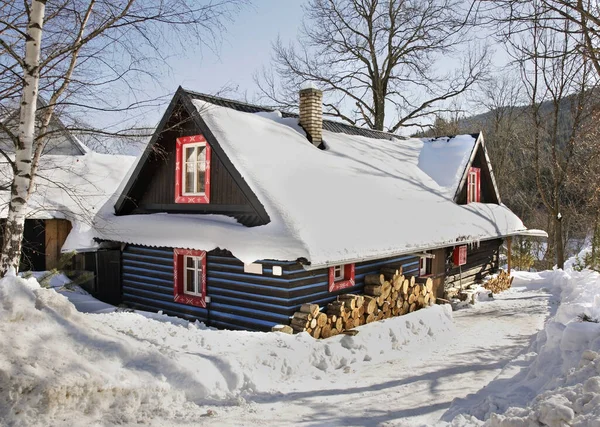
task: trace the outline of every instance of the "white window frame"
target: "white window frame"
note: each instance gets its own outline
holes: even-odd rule
[[[345,276],[344,278],[345,265],[337,265],[333,267],[334,277],[334,282],[338,282],[339,281],[344,280]]]
[[[202,277],[204,273],[202,270],[203,268],[203,257],[184,255],[183,258],[183,290],[184,294],[193,296],[202,297]],[[188,291],[187,282],[187,271],[194,271],[194,286],[195,292]],[[188,267],[187,259],[194,259],[194,268]],[[203,273],[199,275],[199,271]]]
[[[469,180],[468,193],[469,191],[468,198],[469,202],[476,202],[477,200],[477,173],[474,171],[469,171]]]
[[[188,148],[205,147],[205,172],[206,170],[206,164],[208,160],[206,157],[206,142],[199,142],[197,143],[192,143],[184,144],[182,148],[181,155],[182,157],[181,162],[182,168],[181,166],[182,181],[181,194],[184,196],[200,196],[205,195],[205,191],[199,192],[186,192],[187,176],[187,166],[188,162],[186,153]],[[196,186],[198,181],[198,161],[193,162],[194,166],[194,188],[197,190]],[[195,157],[197,158],[197,153]]]
[[[420,257],[419,268],[419,276],[421,277],[427,275],[427,259],[424,257]]]

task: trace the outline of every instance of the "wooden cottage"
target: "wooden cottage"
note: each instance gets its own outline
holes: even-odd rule
[[[95,238],[114,245],[114,269],[120,264],[121,301],[131,307],[199,320],[220,328],[267,330],[276,324],[289,322],[289,317],[304,303],[326,304],[340,294],[361,292],[366,274],[377,273],[383,265],[403,266],[404,274],[433,277],[435,291],[440,297],[448,286],[469,284],[498,269],[499,247],[505,237],[532,233],[501,201],[481,134],[432,139],[408,139],[322,119],[321,92],[311,87],[300,91],[300,115],[281,113],[257,106],[179,89],[114,206],[98,216]]]
[[[80,240],[71,242],[72,247],[82,252],[96,250],[99,246],[90,237],[85,241],[81,240],[84,235],[81,231],[89,226],[99,207],[104,205],[114,193],[135,159],[131,156],[108,155],[93,152],[75,137],[58,118],[54,117],[49,125],[48,136],[40,161],[38,172],[35,181],[35,190],[29,200],[27,216],[25,223],[23,247],[20,270],[44,271],[57,268],[63,247],[74,226],[78,231],[76,235]],[[7,216],[13,170],[4,158],[0,163],[0,238],[2,235],[3,225]],[[14,144],[6,132],[0,132],[0,149],[10,157],[14,156]],[[18,126],[18,110],[3,119],[2,128],[14,131]],[[46,103],[39,97],[38,102],[40,109],[45,107]]]

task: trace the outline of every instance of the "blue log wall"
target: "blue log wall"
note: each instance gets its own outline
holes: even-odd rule
[[[262,261],[263,275],[245,273],[243,263],[224,251],[212,251],[207,254],[207,296],[211,297],[206,309],[180,304],[173,302],[173,248],[156,248],[128,245],[123,252],[123,302],[135,308],[150,311],[162,311],[167,314],[204,322],[211,326],[228,329],[269,330],[274,325],[280,323],[288,324],[290,316],[304,303],[315,303],[322,306],[344,293],[357,293],[363,290],[365,274],[378,273],[381,267],[387,265],[402,265],[406,274],[418,274],[418,257],[404,256],[357,263],[355,271],[355,286],[332,293],[328,292],[328,272],[325,268],[307,272],[298,262]],[[283,272],[281,276],[273,276],[272,271],[273,266],[281,266]]]

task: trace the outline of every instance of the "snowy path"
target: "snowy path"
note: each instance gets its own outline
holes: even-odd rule
[[[488,393],[481,390],[495,378],[511,378],[533,360],[531,354],[514,359],[528,348],[531,339],[557,307],[556,298],[540,288],[558,283],[571,291],[560,295],[562,299],[583,294],[559,309],[563,323],[552,323],[554,332],[583,311],[600,318],[589,306],[596,299],[598,274],[588,274],[569,282],[563,272],[547,272],[514,282],[528,283],[529,289],[516,287],[496,298],[452,314],[448,306],[437,306],[360,327],[358,335],[315,340],[307,334],[294,335],[216,330],[159,314],[120,312],[83,315],[61,294],[40,287],[35,280],[5,277],[0,285],[0,426],[147,426],[434,426],[456,398],[466,405],[452,405],[462,413],[470,413],[476,399]],[[596,344],[597,324],[576,322],[565,327],[571,337],[582,337],[579,347],[567,339],[566,354],[555,354],[560,333],[543,355],[540,385],[546,384],[546,366],[552,379],[566,357],[570,368],[578,363],[583,349],[600,349],[600,334]],[[516,404],[526,404],[534,396],[525,396],[513,388],[503,394],[503,381],[495,381],[504,397],[519,397]],[[587,370],[580,375],[589,378]]]
[[[232,407],[213,407],[218,414],[207,422],[235,426],[243,425],[360,426],[429,426],[435,424],[447,409],[454,398],[463,397],[482,388],[497,376],[504,366],[527,347],[533,335],[543,327],[544,322],[555,306],[551,295],[546,292],[516,288],[496,297],[495,301],[481,303],[475,308],[454,312],[456,330],[427,347],[407,352],[404,358],[377,364],[366,363],[330,373],[302,384],[281,384],[282,394],[249,395],[245,404]]]

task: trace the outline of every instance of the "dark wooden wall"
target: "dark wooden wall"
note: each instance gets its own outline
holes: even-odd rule
[[[502,243],[502,239],[496,239],[494,240],[483,241],[478,245],[469,246],[467,254],[467,263],[460,268],[454,265],[452,261],[452,248],[446,249],[446,272],[445,287],[464,287],[480,281],[487,275],[497,271],[499,264],[499,249]],[[460,274],[462,270],[462,282],[460,279]]]
[[[175,195],[176,138],[183,136],[189,136],[202,133],[190,119],[185,109],[178,107],[174,111],[165,131],[160,134],[154,148],[140,172],[136,182],[131,192],[132,203],[128,204],[130,210],[120,213],[127,213],[139,214],[160,212],[183,213],[212,213],[229,215],[234,217],[247,226],[259,225],[258,215],[250,203],[247,197],[232,176],[215,150],[211,153],[211,175],[210,204],[175,204]]]
[[[19,269],[21,271],[44,271],[56,267],[61,254],[60,250],[71,228],[69,220],[59,219],[40,220],[36,219],[25,219],[22,254]],[[2,240],[4,225],[6,220],[3,218],[0,222],[0,243]]]
[[[309,302],[323,305],[333,300],[341,293],[360,292],[364,285],[365,274],[377,273],[383,265],[403,265],[405,273],[417,275],[418,271],[418,258],[410,256],[389,258],[356,264],[356,283],[354,287],[332,293],[328,292],[328,272],[325,268],[307,272],[298,262],[261,261],[263,268],[263,275],[245,273],[243,263],[225,251],[212,251],[207,254],[207,295],[211,300],[207,309],[173,303],[173,248],[153,248],[130,245],[123,251],[123,302],[135,308],[151,311],[162,311],[167,314],[205,322],[211,326],[230,329],[268,330],[275,324],[289,322],[289,317],[304,303]],[[273,266],[282,266],[283,276],[273,276],[272,271]]]

